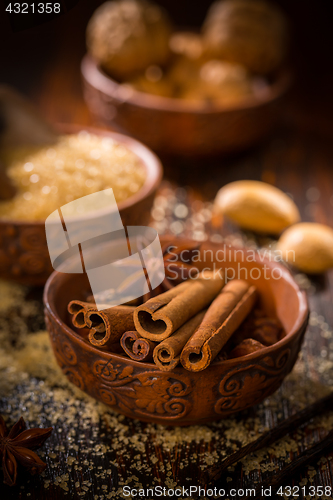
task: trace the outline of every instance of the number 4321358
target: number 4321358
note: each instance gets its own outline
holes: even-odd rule
[[[40,3],[9,3],[5,9],[7,13],[14,14],[22,14],[27,13],[33,14],[37,13],[42,14],[49,14],[53,13],[57,14],[61,12],[61,7],[60,3],[55,3],[47,2],[49,3],[44,3],[38,2]]]

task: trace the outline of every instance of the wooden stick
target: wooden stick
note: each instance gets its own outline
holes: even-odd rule
[[[147,339],[142,338],[136,331],[128,331],[123,334],[120,340],[120,344],[127,355],[132,359],[139,361],[148,361],[152,360],[154,348],[156,347],[156,343],[151,341]]]
[[[87,310],[85,317],[85,321],[87,325],[91,330],[88,337],[91,344],[97,347],[102,347],[109,343],[113,344],[118,341],[125,332],[135,330],[133,315],[135,308],[130,306],[117,306],[100,311],[95,308]]]
[[[289,479],[294,477],[295,472],[312,462],[321,458],[326,451],[331,453],[333,446],[333,430],[331,430],[327,436],[314,445],[300,453],[293,461],[271,476],[260,484],[256,491],[256,496],[250,498],[258,499],[262,498],[261,492],[263,487],[264,488],[272,487],[272,490],[275,490],[285,483]]]
[[[183,325],[173,334],[155,347],[153,357],[155,363],[162,371],[169,371],[176,367],[180,361],[180,354],[184,346],[200,324],[205,314],[206,310],[204,310],[196,315]]]
[[[186,281],[162,294],[149,300],[144,304],[135,309],[134,317],[135,328],[142,337],[155,341],[161,341],[167,338],[181,326],[210,303],[222,289],[224,282],[220,274],[216,274],[212,272],[207,272],[195,279]]]
[[[187,343],[181,353],[180,360],[185,369],[192,371],[198,371],[206,369],[249,313],[253,307],[257,298],[257,293],[255,287],[242,280],[234,280],[229,282],[208,309],[199,327]]]
[[[222,461],[219,465],[208,468],[205,472],[205,475],[207,482],[218,480],[226,469],[243,458],[247,455],[265,447],[269,446],[286,435],[317,416],[329,411],[333,410],[333,391],[331,393],[288,418],[283,421],[275,427],[264,433],[257,439],[240,448],[239,450],[230,455]]]

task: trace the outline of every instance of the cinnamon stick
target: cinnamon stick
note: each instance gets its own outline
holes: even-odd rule
[[[257,296],[256,288],[241,280],[234,280],[229,282],[208,309],[199,327],[187,343],[181,354],[180,360],[185,369],[192,371],[198,371],[206,369],[252,309],[255,303]]]
[[[72,315],[72,322],[75,327],[79,328],[83,328],[87,327],[86,321],[85,319],[85,315],[87,311],[94,308],[95,304],[78,300],[72,300],[68,305],[67,310],[68,308],[68,312]]]
[[[113,344],[118,341],[125,332],[135,330],[133,315],[134,307],[128,306],[114,306],[114,307],[100,311],[95,307],[88,310],[85,315],[85,320],[87,327],[91,329],[88,337],[91,344],[97,347],[101,347],[107,344]]]
[[[105,303],[104,302],[99,300],[99,294],[95,294],[95,296],[91,295],[88,296],[86,300],[88,302],[98,303],[99,307],[99,310],[103,309],[107,309],[110,308],[110,302],[109,304]],[[129,301],[121,305],[135,306],[136,307],[142,303],[142,298],[138,298]]]
[[[135,328],[142,337],[155,341],[161,341],[167,338],[180,327],[209,304],[222,289],[224,282],[220,274],[211,272],[199,275],[196,279],[186,281],[162,294],[149,300],[134,311],[134,318]]]
[[[120,340],[120,344],[127,355],[132,359],[139,361],[148,361],[152,360],[154,348],[156,347],[156,343],[151,341],[147,339],[142,338],[136,331],[128,331],[123,334]]]
[[[180,361],[180,354],[184,346],[200,324],[205,314],[206,310],[204,310],[196,315],[183,325],[173,334],[168,338],[163,341],[156,346],[153,353],[153,358],[156,365],[163,371],[169,371],[176,367]]]

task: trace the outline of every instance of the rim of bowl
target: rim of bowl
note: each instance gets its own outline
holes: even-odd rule
[[[93,87],[99,91],[113,98],[123,102],[127,102],[141,108],[146,108],[177,113],[195,113],[205,115],[211,115],[224,113],[228,113],[241,110],[252,109],[274,101],[283,95],[289,87],[292,79],[290,70],[286,69],[280,71],[277,78],[273,83],[268,85],[268,92],[262,92],[262,96],[249,97],[245,97],[238,103],[227,105],[214,105],[214,107],[207,107],[178,98],[159,96],[131,89],[113,79],[102,70],[92,56],[86,53],[81,62],[81,72],[85,80]]]
[[[240,360],[252,361],[260,357],[264,354],[269,354],[275,351],[279,347],[289,344],[292,337],[296,336],[303,327],[305,327],[309,316],[309,310],[307,297],[305,291],[302,291],[294,279],[290,271],[283,265],[275,262],[274,263],[265,257],[264,259],[256,257],[256,262],[267,265],[272,268],[277,267],[281,269],[282,278],[291,285],[299,299],[299,306],[297,318],[291,330],[280,340],[274,344],[265,348],[247,355],[232,359],[229,359],[215,362],[213,366],[222,365],[229,365],[238,364]],[[132,359],[124,358],[124,356],[110,352],[103,351],[86,342],[60,318],[56,311],[54,301],[50,299],[49,294],[52,285],[60,279],[64,274],[54,271],[47,280],[44,290],[43,297],[43,301],[46,308],[49,313],[54,319],[66,332],[75,342],[81,343],[88,349],[100,354],[113,357],[119,361],[128,360],[137,367],[141,367],[147,369],[159,369],[154,363],[150,363],[138,361]],[[187,371],[182,365],[177,365],[174,370],[181,369]],[[200,372],[189,372],[192,373],[202,373]],[[231,249],[236,249],[236,247],[231,247]],[[170,373],[174,372],[171,369]]]
[[[142,187],[135,193],[124,201],[117,203],[118,210],[120,211],[128,208],[134,205],[150,195],[159,185],[163,176],[163,168],[160,159],[149,148],[139,141],[127,135],[121,133],[109,131],[102,128],[61,123],[56,125],[56,129],[58,129],[60,133],[69,134],[79,133],[81,131],[86,131],[92,134],[99,135],[105,137],[109,137],[122,144],[126,145],[130,151],[137,155],[144,166],[147,174],[146,179]],[[4,217],[0,217],[0,224],[7,224],[24,226],[39,225],[45,225],[45,220],[27,220],[11,219]],[[86,215],[81,218],[91,217],[104,214],[109,209],[102,209]],[[71,220],[81,220],[80,216],[67,218]]]

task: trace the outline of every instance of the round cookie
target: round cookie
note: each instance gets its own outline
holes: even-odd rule
[[[250,71],[260,74],[267,74],[277,69],[282,63],[285,56],[287,43],[287,22],[277,6],[264,0],[221,0],[214,3],[209,10],[203,26],[203,33],[208,52],[212,58],[217,58],[244,65]]]
[[[117,0],[104,3],[97,9],[88,24],[86,38],[88,51],[100,64],[102,68],[112,76],[121,80],[129,79],[151,65],[163,65],[167,60],[170,54],[169,39],[172,30],[170,21],[165,11],[158,6],[145,0]]]

